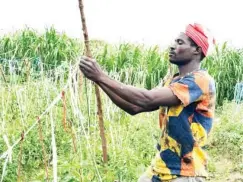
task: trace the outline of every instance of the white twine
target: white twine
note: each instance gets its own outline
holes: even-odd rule
[[[52,144],[53,160],[53,179],[54,177],[53,181],[56,182],[57,182],[57,151],[55,137],[55,127],[52,115],[52,109],[50,113],[51,117],[50,115],[51,125],[52,140]]]
[[[56,97],[52,102],[46,109],[37,119],[31,127],[24,133],[24,137],[26,137],[29,132],[37,125],[40,119],[42,119],[43,116],[47,114],[56,103],[58,103],[58,102],[62,97],[62,91],[64,91],[68,88],[69,84],[69,82],[73,81],[72,80],[72,78],[71,80],[73,74],[77,74],[76,73],[78,70],[78,66],[79,60],[74,66],[73,72],[71,72],[68,83],[64,86],[62,90]],[[13,145],[9,147],[7,151],[3,152],[0,156],[0,160],[5,158],[7,157],[9,153],[11,153],[13,148],[16,147],[17,144],[21,141],[22,137],[19,138],[19,139],[15,141]]]
[[[3,182],[3,181],[5,174],[6,169],[9,158],[7,155],[7,159],[6,157],[3,167],[3,169],[1,178],[1,182]]]
[[[8,148],[8,157],[10,162],[12,162],[12,148],[9,143],[9,142],[7,137],[4,133],[3,138]]]
[[[72,87],[71,82],[69,87],[70,91],[70,99],[71,97],[70,101],[72,109],[74,112],[74,114],[79,121],[79,123],[82,129],[87,142],[88,149],[91,155],[94,156],[91,145],[89,141],[89,139],[86,131],[83,122],[85,119],[81,112],[80,113],[80,109],[79,109],[77,100],[75,96],[74,89],[72,89]],[[95,161],[95,157],[92,157],[92,161],[94,165],[95,169],[96,172],[100,182],[102,182],[102,178],[101,177]]]

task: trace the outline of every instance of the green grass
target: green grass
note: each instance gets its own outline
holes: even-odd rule
[[[242,181],[243,176],[239,174],[243,174],[243,132],[242,121],[243,123],[243,117],[241,113],[243,112],[243,105],[237,104],[233,102],[224,102],[223,106],[219,109],[217,114],[218,120],[214,123],[214,127],[210,139],[208,148],[209,154],[211,158],[209,169],[211,171],[211,175],[212,181],[220,180],[225,180],[228,178],[233,178],[228,181],[238,181],[235,179],[238,175]]]
[[[9,60],[12,60],[12,65],[19,65],[20,69],[15,71],[21,76],[21,81],[26,81],[30,74],[35,74],[43,70],[52,70],[58,66],[76,62],[83,53],[84,51],[82,41],[70,38],[64,33],[61,34],[56,31],[54,27],[45,29],[47,30],[42,34],[31,28],[26,28],[0,38],[0,63],[4,69],[5,74],[9,74]],[[92,54],[108,73],[119,73],[122,81],[127,81],[131,84],[144,81],[143,86],[150,89],[158,85],[161,79],[167,74],[169,62],[167,50],[161,50],[156,46],[150,47],[146,47],[143,45],[135,45],[130,43],[126,43],[115,45],[111,45],[101,41],[95,40],[91,40]],[[234,88],[237,83],[243,80],[243,51],[240,49],[235,49],[228,47],[226,43],[221,47],[216,47],[216,53],[202,62],[202,67],[207,69],[211,75],[215,78],[216,82],[217,96],[217,103],[221,106],[224,100],[232,100],[234,96]],[[123,80],[127,76],[128,80]],[[26,78],[22,78],[24,74]]]
[[[97,166],[100,175],[104,181],[111,181],[117,179],[126,179],[135,180],[144,169],[145,165],[152,156],[154,148],[154,140],[146,144],[141,142],[145,136],[153,136],[154,126],[148,130],[148,121],[132,122],[130,117],[115,107],[108,98],[103,95],[104,117],[107,136],[109,157],[109,162],[106,167],[103,166],[102,161],[101,141],[100,141],[98,124],[97,120],[93,85],[88,82],[88,92],[82,94],[82,100],[80,97],[80,93],[76,92],[77,96],[68,89],[66,93],[67,103],[67,120],[69,124],[73,126],[76,140],[75,141],[78,148],[77,154],[73,149],[73,142],[71,134],[64,131],[62,120],[63,115],[61,102],[52,108],[53,115],[48,114],[42,119],[42,123],[45,147],[48,155],[48,160],[50,161],[49,172],[52,170],[51,161],[52,157],[50,120],[53,119],[56,125],[55,135],[57,144],[58,154],[58,176],[61,181],[72,180],[77,181],[82,177],[84,181],[98,181],[98,175],[94,167],[94,161]],[[2,96],[1,115],[1,133],[7,136],[11,144],[19,138],[22,131],[28,129],[34,122],[37,116],[41,114],[54,98],[63,86],[65,82],[53,82],[47,79],[37,81],[30,81],[22,85],[14,85],[10,88],[1,86],[0,92]],[[43,154],[41,150],[41,143],[39,138],[38,127],[36,127],[27,136],[23,143],[23,153],[21,162],[22,166],[22,180],[36,180],[44,178]],[[7,173],[5,181],[16,181],[17,176],[15,171],[17,170],[20,145],[17,145],[13,153],[13,162],[8,164]],[[79,110],[85,115],[86,120],[80,120],[74,113],[75,108]],[[2,138],[0,140],[0,154],[8,148]],[[70,100],[73,96],[78,102],[78,106],[74,106],[74,100]],[[90,116],[86,113],[89,108]],[[86,95],[88,100],[88,106],[86,100]],[[85,89],[78,88],[80,91]]]
[[[30,29],[21,30],[11,35],[6,35],[0,39],[0,64],[4,74],[0,76],[0,156],[7,148],[6,142],[3,137],[5,134],[11,146],[20,136],[21,132],[28,129],[62,89],[67,82],[72,89],[66,89],[67,122],[71,129],[67,132],[62,124],[63,116],[63,105],[61,101],[52,108],[51,113],[47,113],[41,120],[45,149],[47,154],[49,178],[53,179],[53,154],[51,140],[51,120],[55,122],[55,135],[58,159],[57,164],[59,181],[98,181],[99,177],[104,181],[111,182],[117,179],[125,182],[136,181],[139,176],[148,166],[156,151],[155,146],[160,134],[158,123],[158,112],[148,113],[143,113],[133,117],[128,115],[115,106],[102,91],[102,100],[105,126],[108,148],[108,163],[104,166],[102,162],[102,151],[98,123],[96,103],[94,92],[94,86],[89,81],[85,84],[80,85],[80,78],[68,82],[70,65],[77,61],[77,57],[81,55],[83,47],[79,41],[68,38],[65,34],[58,34],[52,27],[43,34],[39,34],[35,31]],[[207,68],[216,80],[218,105],[216,117],[219,121],[215,122],[213,131],[210,136],[210,140],[207,146],[207,150],[211,157],[209,165],[210,181],[223,181],[234,174],[243,172],[242,161],[243,132],[242,123],[242,107],[232,102],[234,94],[234,87],[237,82],[242,81],[243,74],[242,69],[242,51],[223,47],[214,55],[206,60],[202,66]],[[126,44],[112,45],[99,41],[91,41],[92,51],[94,56],[110,76],[125,83],[150,89],[157,85],[166,73],[169,65],[167,52],[162,52],[156,47],[146,48],[141,45]],[[12,154],[12,162],[7,164],[7,174],[3,181],[17,181],[17,173],[19,164],[21,164],[21,181],[44,181],[45,175],[44,158],[37,124],[24,140],[22,157],[19,155],[20,149],[20,144],[15,147]],[[1,160],[0,170],[2,174],[4,160]],[[77,146],[77,151],[75,152],[73,143]],[[21,163],[17,160],[21,157]]]
[[[104,166],[102,162],[102,151],[98,123],[96,115],[97,111],[93,85],[88,81],[86,90],[84,83],[80,89],[78,82],[73,82],[74,85],[77,90],[74,94],[69,88],[66,92],[67,106],[67,120],[69,124],[73,129],[76,140],[73,140],[71,133],[65,131],[62,123],[63,113],[63,106],[61,101],[52,108],[52,115],[48,114],[41,120],[42,122],[44,141],[48,162],[49,177],[52,178],[52,157],[51,132],[50,120],[53,119],[55,123],[55,132],[58,160],[58,177],[60,181],[96,181],[101,177],[103,181],[113,181],[117,179],[121,181],[135,181],[146,168],[148,166],[156,151],[155,146],[160,134],[158,124],[158,112],[140,114],[133,117],[126,114],[114,105],[102,91],[102,96],[106,134],[108,146],[108,154],[109,162]],[[59,79],[52,80],[47,76],[49,72],[43,72],[39,80],[31,79],[26,83],[4,86],[0,86],[1,102],[0,108],[1,112],[1,133],[6,135],[11,145],[19,138],[22,131],[28,129],[36,119],[44,110],[56,96],[66,82],[64,74],[60,74]],[[234,172],[242,172],[242,137],[242,106],[237,110],[235,103],[224,103],[223,107],[217,110],[217,118],[219,118],[219,122],[215,123],[213,131],[210,136],[210,143],[206,146],[211,158],[209,166],[211,182],[217,179],[224,179],[221,173],[225,175],[229,175]],[[38,125],[27,136],[23,143],[23,154],[21,160],[21,177],[23,181],[42,181],[45,177],[45,170],[43,162],[43,155],[39,136]],[[6,182],[17,180],[17,174],[20,145],[16,145],[18,146],[13,150],[12,163],[8,163],[6,177],[4,178]],[[218,171],[218,162],[222,160],[232,161],[233,165],[224,168]],[[7,147],[1,136],[0,141],[0,153],[4,152]],[[78,109],[86,119],[78,118],[75,114],[75,109]],[[75,142],[78,148],[77,152],[74,151],[73,141]],[[120,79],[119,74],[112,76]],[[224,155],[227,149],[229,155]],[[124,80],[129,80],[125,76]],[[0,166],[0,171],[2,171],[2,166]],[[135,85],[142,86],[140,83]],[[99,172],[95,169],[95,165]]]

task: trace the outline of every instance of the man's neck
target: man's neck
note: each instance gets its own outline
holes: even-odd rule
[[[191,62],[185,65],[182,65],[178,66],[179,71],[179,75],[182,77],[189,73],[194,71],[200,69],[200,63],[199,63],[192,61]]]

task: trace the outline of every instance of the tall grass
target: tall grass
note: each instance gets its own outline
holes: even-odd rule
[[[217,98],[218,104],[222,105],[222,104],[225,99],[230,100],[234,99],[234,89],[237,83],[243,81],[243,52],[240,48],[240,50],[229,48],[231,47],[226,47],[226,43],[220,50],[218,47],[216,54],[212,56],[207,58],[203,63],[202,66],[208,69],[209,73],[215,78],[217,87]]]
[[[0,60],[2,61],[6,59],[8,60],[12,60],[14,59],[20,62],[26,60],[30,61],[32,65],[38,65],[40,60],[45,65],[49,67],[46,67],[52,69],[59,65],[65,61],[70,61],[75,59],[80,52],[81,46],[78,41],[71,39],[64,33],[60,34],[52,27],[47,29],[43,34],[40,34],[34,30],[29,28],[23,29],[8,35],[3,36],[0,40]]]
[[[108,163],[104,166],[102,162],[102,150],[98,123],[96,102],[93,86],[91,82],[87,82],[87,89],[78,83],[79,78],[69,84],[69,89],[65,92],[66,100],[66,111],[67,131],[63,125],[63,104],[61,101],[52,108],[50,113],[47,114],[41,121],[44,145],[47,156],[49,180],[53,180],[53,165],[57,162],[57,175],[58,181],[102,181],[111,182],[115,180],[126,181],[136,181],[139,176],[143,173],[156,152],[155,145],[160,134],[158,123],[158,112],[143,113],[135,117],[129,116],[116,107],[106,95],[102,94],[102,101],[104,108],[104,118],[108,148]],[[1,136],[6,136],[10,144],[13,144],[23,131],[26,131],[51,102],[67,83],[66,74],[62,69],[62,65],[53,70],[56,74],[54,79],[48,71],[43,70],[38,78],[31,78],[23,83],[13,80],[19,77],[12,75],[12,84],[0,82],[0,111],[0,130]],[[220,160],[219,151],[223,152],[225,147],[230,151],[230,156],[222,156],[235,162],[234,170],[242,172],[241,159],[242,147],[242,141],[240,138],[242,134],[241,126],[242,118],[241,114],[242,106],[238,105],[240,113],[234,112],[236,105],[226,103],[219,114],[221,122],[214,129],[210,145],[207,147],[213,158],[210,162],[210,172],[214,174],[217,173],[217,168],[215,163]],[[20,145],[13,149],[12,162],[7,163],[6,174],[3,181],[16,181],[18,176],[16,171],[21,163],[20,179],[23,181],[44,181],[45,175],[44,157],[38,127],[35,127],[23,141],[22,155],[20,157]],[[130,75],[125,73],[123,78],[119,73],[111,72],[110,76],[119,80],[123,79],[125,82],[130,82]],[[134,85],[141,86],[145,81],[146,76],[144,73],[141,81],[139,74],[135,78]],[[7,150],[7,145],[3,137],[0,137],[0,154]],[[55,136],[57,161],[55,161],[51,140],[52,136]],[[4,161],[1,160],[0,171],[2,171]]]
[[[86,90],[83,85],[78,84],[78,79],[70,83],[69,88],[66,92],[66,106],[67,110],[66,119],[68,127],[68,131],[65,130],[62,122],[64,115],[62,101],[55,105],[51,110],[41,121],[43,135],[44,145],[47,154],[49,179],[53,181],[52,168],[55,164],[54,155],[57,156],[57,171],[58,181],[99,181],[100,177],[104,181],[113,181],[117,179],[124,180],[135,180],[142,173],[145,168],[144,164],[140,164],[141,161],[148,163],[153,154],[153,142],[147,145],[148,149],[139,146],[144,134],[150,135],[154,132],[154,128],[147,129],[146,125],[142,125],[143,121],[147,123],[151,121],[141,119],[141,123],[135,122],[131,124],[130,117],[122,112],[103,94],[104,115],[105,127],[108,132],[107,139],[108,145],[109,161],[107,165],[103,167],[102,158],[102,153],[98,121],[96,115],[97,110],[96,105],[96,100],[94,96],[94,89],[92,83],[88,82]],[[0,102],[1,118],[0,133],[8,138],[10,146],[20,137],[20,133],[27,130],[33,124],[36,119],[52,101],[61,90],[67,81],[64,72],[59,72],[59,68],[55,69],[56,75],[56,79],[51,78],[48,71],[43,71],[39,78],[30,79],[22,84],[17,81],[11,80],[15,85],[4,85],[1,81],[0,92],[1,98]],[[43,161],[44,158],[42,150],[42,146],[38,128],[37,126],[27,135],[23,142],[22,156],[20,156],[20,145],[13,149],[12,160],[7,166],[4,181],[17,181],[17,175],[16,171],[19,165],[22,165],[20,179],[23,181],[45,180],[45,167]],[[0,154],[7,150],[7,145],[1,136],[0,139]],[[52,145],[51,139],[55,135],[57,155],[55,155]],[[1,160],[0,171],[4,170]],[[112,76],[120,79],[118,74]],[[74,149],[74,143],[77,148],[77,150]],[[157,123],[156,118],[153,123]],[[135,167],[139,164],[139,168]],[[133,156],[140,156],[135,158]],[[21,159],[19,163],[18,158]]]
[[[223,180],[218,181],[225,181],[222,179],[230,179],[232,178],[232,181],[236,181],[238,180],[233,178],[235,173],[243,174],[243,124],[242,126],[243,120],[243,114],[242,116],[243,108],[243,104],[237,104],[234,102],[224,102],[222,106],[218,110],[217,114],[219,118],[218,122],[215,122],[213,129],[211,133],[209,144],[207,149],[211,158],[209,168],[212,177],[221,179]],[[241,182],[243,176],[238,177]],[[231,175],[232,177],[226,177]],[[237,178],[236,174],[235,178]]]
[[[69,82],[69,88],[66,92],[66,118],[68,130],[64,129],[63,122],[64,113],[62,101],[55,105],[52,109],[41,121],[44,146],[47,154],[49,179],[53,180],[53,165],[57,166],[57,176],[59,181],[99,181],[100,177],[104,181],[113,181],[118,179],[122,181],[136,181],[139,175],[143,172],[153,157],[155,151],[154,147],[160,134],[158,127],[158,113],[143,113],[135,117],[130,117],[115,106],[105,94],[102,95],[104,109],[104,118],[108,147],[108,162],[105,167],[102,162],[102,151],[97,118],[97,111],[93,85],[89,81],[86,85],[78,83],[79,77]],[[68,38],[65,34],[60,34],[53,27],[42,34],[30,29],[21,30],[11,35],[6,35],[0,39],[0,65],[3,71],[0,76],[0,154],[7,150],[6,137],[10,145],[14,143],[23,131],[27,130],[57,95],[68,81],[70,65],[77,61],[78,56],[82,55],[83,47],[80,41]],[[101,41],[91,41],[93,54],[110,76],[125,83],[150,89],[158,85],[161,79],[166,73],[169,65],[167,51],[161,51],[156,47],[147,48],[143,46],[126,43],[118,45],[111,45]],[[34,128],[24,140],[23,144],[22,155],[20,155],[20,148],[19,144],[13,151],[12,162],[7,164],[7,174],[4,178],[5,182],[17,180],[17,168],[21,169],[20,178],[24,181],[43,181],[45,177],[45,167],[43,162],[44,156],[42,150],[43,146],[39,134],[38,128]],[[206,59],[202,65],[216,78],[218,103],[222,103],[224,99],[233,99],[235,84],[243,79],[242,64],[242,51],[223,47],[214,55]],[[240,160],[242,147],[240,124],[241,117],[237,113],[229,112],[229,107],[223,107],[221,114],[223,122],[215,129],[216,133],[209,148],[213,154],[215,146],[221,148],[226,143],[229,150],[233,147],[233,153],[238,155],[232,159],[236,162]],[[228,126],[237,132],[225,135],[224,131],[229,133]],[[53,135],[56,142],[54,152],[51,142]],[[227,115],[236,116],[237,122],[232,126],[233,118]],[[3,171],[4,161],[0,161],[0,171]],[[234,168],[242,171],[242,166]],[[214,172],[213,164],[210,169]]]
[[[30,74],[36,74],[42,69],[51,70],[65,62],[72,62],[83,54],[83,44],[78,40],[69,38],[65,33],[60,34],[52,27],[41,34],[32,29],[28,28],[18,31],[12,34],[6,35],[0,38],[0,63],[5,64],[9,64],[8,60],[16,60],[10,64],[16,64],[21,65],[21,69],[17,71],[26,77]],[[148,48],[142,45],[136,45],[128,43],[125,43],[117,45],[111,45],[101,41],[93,40],[91,42],[92,54],[104,68],[108,73],[120,73],[121,81],[125,81],[130,84],[133,84],[138,81],[142,82],[141,86],[150,89],[158,85],[160,81],[167,72],[169,63],[168,60],[168,53],[166,50],[162,51],[156,46]],[[217,101],[220,106],[225,99],[232,100],[236,83],[243,80],[243,51],[227,47],[226,44],[217,48],[217,53],[203,61],[202,67],[207,69],[211,75],[215,78],[217,86]],[[7,69],[6,65],[5,66],[6,70],[4,70],[7,75],[10,68]],[[128,80],[124,80],[125,76],[129,75]]]

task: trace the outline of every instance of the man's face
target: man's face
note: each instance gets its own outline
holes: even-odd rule
[[[192,60],[193,60],[194,54],[195,56],[196,47],[191,45],[191,43],[188,36],[183,33],[180,33],[178,37],[175,40],[174,44],[170,47],[169,58],[170,62],[177,65],[184,65],[188,63]]]

